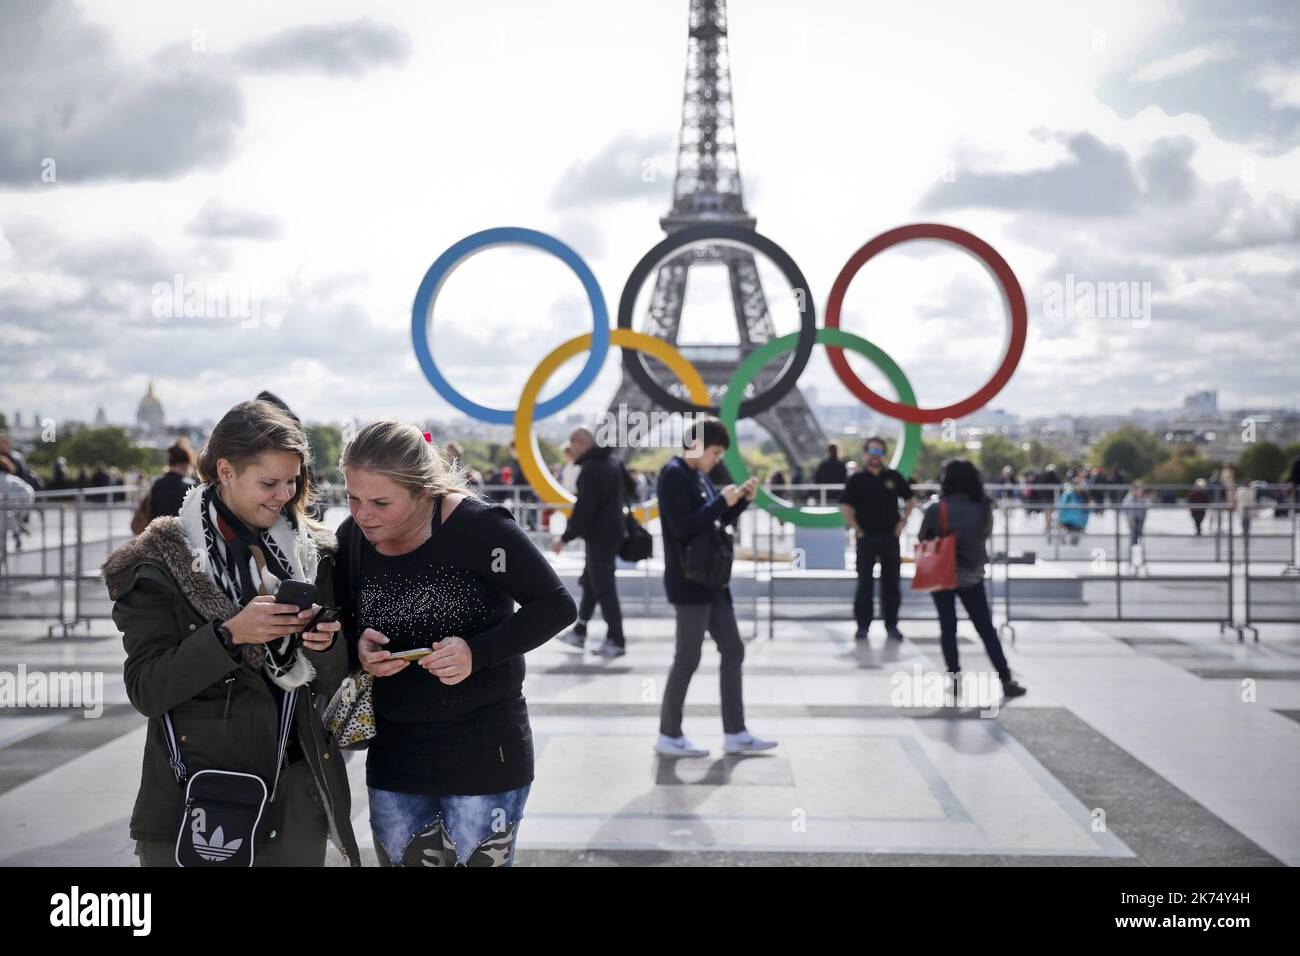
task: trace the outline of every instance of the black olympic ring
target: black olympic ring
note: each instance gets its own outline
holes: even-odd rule
[[[799,338],[791,359],[785,370],[765,392],[740,402],[739,417],[753,417],[771,408],[792,390],[809,362],[817,336],[815,309],[807,281],[796,263],[778,244],[753,230],[727,225],[704,224],[685,228],[675,232],[650,249],[630,273],[619,303],[618,327],[631,330],[637,297],[647,278],[683,246],[711,239],[748,247],[764,255],[777,266],[789,282],[801,315]],[[702,406],[669,393],[651,374],[644,354],[627,348],[622,353],[623,367],[644,392],[669,412],[718,415],[720,405]]]

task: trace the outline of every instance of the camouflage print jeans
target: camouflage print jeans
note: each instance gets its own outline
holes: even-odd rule
[[[530,782],[517,789],[496,794],[436,796],[401,793],[368,787],[371,826],[379,862],[385,866],[512,866],[518,827],[531,786]]]

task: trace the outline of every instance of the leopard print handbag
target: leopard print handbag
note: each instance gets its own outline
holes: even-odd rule
[[[345,677],[331,699],[325,711],[324,722],[333,742],[342,750],[364,750],[377,733],[373,703],[373,675],[359,669]],[[353,520],[348,534],[347,561],[348,580],[347,587],[354,603],[360,580],[361,531]]]
[[[333,742],[342,750],[361,750],[366,748],[376,732],[372,690],[374,678],[370,673],[358,670],[344,679],[327,706],[324,717],[324,722]]]

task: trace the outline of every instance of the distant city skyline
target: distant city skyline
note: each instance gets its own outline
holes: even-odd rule
[[[1238,408],[1219,408],[1216,390],[1202,390],[1183,397],[1180,403],[1161,407],[1134,408],[1125,413],[1102,413],[1066,410],[1038,415],[1023,415],[1002,407],[990,406],[957,420],[963,426],[1003,422],[1019,424],[1057,419],[1120,419],[1140,422],[1143,417],[1162,416],[1183,417],[1227,415],[1249,411],[1275,411],[1300,416],[1300,406],[1242,406]],[[105,425],[129,428],[146,424],[155,430],[188,426],[211,428],[220,415],[209,416],[199,420],[173,419],[167,415],[165,405],[151,382],[147,394],[140,399],[135,413],[116,418],[100,405],[91,416],[75,415],[53,420],[57,423],[69,421],[90,425]],[[855,402],[832,405],[817,402],[815,392],[810,398],[810,404],[825,426],[832,430],[850,419],[858,423],[880,421],[890,424],[897,423]],[[16,409],[6,413],[8,422],[16,427],[37,428],[39,422],[48,418],[36,410],[29,412]],[[415,419],[422,424],[465,425],[487,430],[491,427],[454,412],[441,418],[424,417]],[[346,415],[337,418],[319,419],[303,416],[309,424],[337,424],[351,420],[361,425],[370,419]],[[594,420],[578,412],[568,411],[555,417],[564,427]],[[543,420],[539,425],[553,430],[557,421]]]

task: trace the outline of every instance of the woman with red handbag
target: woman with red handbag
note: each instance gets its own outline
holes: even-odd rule
[[[947,670],[954,676],[954,685],[960,685],[960,673],[956,635],[956,601],[959,597],[1001,680],[1004,700],[1022,696],[1027,690],[1013,679],[994,625],[984,584],[984,567],[988,560],[985,542],[993,530],[992,502],[985,493],[980,473],[973,463],[965,459],[951,459],[945,463],[941,477],[940,500],[927,506],[917,537],[917,577],[914,581],[914,589],[931,591],[940,622],[941,646]],[[949,562],[955,564],[955,574],[943,566]]]

